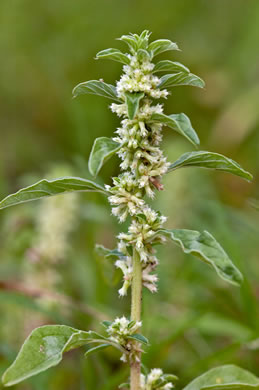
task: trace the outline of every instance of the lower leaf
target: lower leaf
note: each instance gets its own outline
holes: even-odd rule
[[[70,350],[84,345],[88,342],[89,332],[82,331],[63,325],[47,325],[35,329],[25,341],[16,359],[3,375],[2,381],[5,386],[11,386],[39,373],[44,371],[51,367],[56,366],[62,359],[63,353]]]
[[[225,365],[210,370],[204,374],[200,376],[195,379],[182,390],[199,390],[203,389],[224,390],[230,390],[234,389],[239,390],[246,390],[259,389],[259,378],[247,371],[237,366],[233,365]]]

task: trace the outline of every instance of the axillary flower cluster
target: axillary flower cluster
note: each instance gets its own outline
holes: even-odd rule
[[[113,186],[105,186],[111,194],[108,199],[112,207],[112,214],[119,218],[119,222],[124,222],[129,214],[133,218],[127,233],[119,233],[118,250],[125,256],[114,264],[121,269],[124,275],[124,285],[119,291],[120,296],[126,295],[132,279],[132,264],[131,247],[135,247],[139,254],[142,264],[143,285],[152,292],[156,291],[157,276],[150,273],[156,269],[158,262],[153,247],[155,243],[163,242],[164,238],[157,233],[167,218],[152,210],[144,200],[145,194],[152,199],[155,195],[154,190],[163,188],[161,181],[162,176],[167,172],[169,165],[159,146],[162,140],[162,123],[157,123],[151,119],[153,114],[163,114],[163,105],[152,103],[156,99],[165,98],[169,95],[167,90],[158,88],[162,80],[153,73],[155,66],[152,62],[152,54],[147,51],[149,34],[146,30],[141,36],[124,36],[120,39],[129,44],[131,54],[127,54],[128,64],[123,66],[124,73],[117,83],[116,90],[118,96],[123,102],[119,104],[113,103],[110,109],[122,118],[121,125],[116,131],[117,136],[112,139],[122,146],[117,153],[122,161],[120,165],[123,172],[119,177],[113,178]],[[126,101],[128,93],[136,93],[136,97],[142,100],[137,104],[135,116],[130,118]],[[100,52],[98,57],[104,56]]]
[[[133,343],[140,337],[144,340],[145,338],[137,333],[136,333],[142,325],[141,321],[137,321],[128,320],[125,316],[115,319],[112,323],[105,321],[103,323],[109,336],[109,340],[117,344],[121,347],[125,349],[125,352],[120,359],[124,362],[130,362],[139,361],[138,352],[142,352],[139,345]],[[179,379],[175,376],[170,374],[164,374],[160,368],[156,368],[151,370],[147,375],[141,374],[140,379],[140,390],[151,390],[155,389],[160,390],[171,390],[174,386],[173,382]],[[125,384],[121,385],[123,388]]]

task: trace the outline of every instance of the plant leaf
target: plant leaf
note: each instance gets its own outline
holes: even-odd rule
[[[112,250],[109,249],[104,247],[103,245],[97,244],[95,247],[96,252],[101,256],[103,256],[109,258],[109,257],[113,258],[117,258],[126,257],[123,254],[116,249]]]
[[[133,35],[137,38],[138,48],[140,49],[147,49],[148,45],[149,38],[151,34],[148,30],[144,30],[139,36],[136,34]]]
[[[109,344],[103,344],[99,345],[89,349],[84,355],[86,357],[87,357],[91,354],[97,352],[101,351],[99,350],[107,349],[105,348],[112,346]]]
[[[32,185],[22,189],[17,192],[13,194],[9,195],[0,202],[0,209],[2,209],[18,204],[43,198],[57,195],[62,194],[74,192],[100,192],[106,194],[107,192],[103,187],[91,181],[82,178],[74,177],[62,177],[57,179],[49,180],[44,179]]]
[[[174,382],[172,381],[178,381],[179,379],[176,375],[170,374],[164,374],[164,378],[168,381]]]
[[[79,84],[73,89],[72,93],[74,98],[80,95],[87,94],[92,94],[105,97],[116,101],[121,103],[122,101],[117,95],[116,89],[115,86],[111,85],[99,80],[92,80],[84,82],[83,82]]]
[[[89,344],[91,343],[108,344],[119,350],[120,352],[124,353],[128,353],[128,351],[122,346],[118,343],[109,339],[109,338],[102,336],[101,335],[101,339],[95,338],[97,339],[89,338],[89,340],[85,343]],[[90,333],[95,333],[93,332],[89,332],[89,336],[91,336]]]
[[[128,383],[124,383],[120,384],[118,388],[121,389],[126,388],[130,388],[130,384]]]
[[[153,70],[153,73],[157,72],[161,72],[163,71],[177,73],[181,72],[186,73],[190,73],[190,71],[187,67],[182,64],[178,62],[174,62],[169,60],[162,60],[164,61],[159,61],[155,66]]]
[[[182,113],[178,114],[174,114],[167,116],[167,115],[155,113],[151,117],[151,121],[158,122],[160,122],[166,125],[179,133],[189,140],[194,146],[199,145],[200,142],[197,134],[193,128],[191,124],[190,120],[186,115]]]
[[[197,151],[183,154],[180,158],[170,165],[169,171],[172,171],[182,167],[198,167],[218,170],[228,172],[245,179],[250,181],[254,178],[250,173],[246,171],[235,161],[220,154],[211,152],[203,151]]]
[[[150,43],[148,47],[148,50],[155,56],[163,52],[171,50],[179,50],[177,44],[169,40],[165,39],[159,39],[161,40],[157,40]]]
[[[220,277],[225,280],[232,284],[236,285],[240,285],[242,283],[243,279],[242,275],[232,262],[228,256],[220,245],[211,234],[206,231],[200,232],[191,230],[181,229],[174,229],[170,230],[162,229],[157,232],[163,232],[181,247],[184,253],[191,254],[197,257],[201,260],[212,266]]]
[[[106,137],[100,137],[95,140],[90,154],[88,165],[90,174],[94,176],[94,177],[97,176],[104,163],[108,161],[110,157],[112,157],[122,146],[122,145],[114,141],[110,138]]]
[[[238,390],[259,389],[259,379],[254,375],[248,371],[234,365],[226,365],[224,366],[217,367],[208,371],[195,379],[182,390],[202,390],[200,389],[227,390],[236,389]]]
[[[88,332],[80,331],[64,325],[48,325],[35,329],[25,341],[16,359],[10,367],[5,372],[2,378],[3,384],[6,386],[10,386],[16,384],[49,368],[57,365],[62,359],[63,353],[69,350],[86,344],[89,336]]]
[[[131,93],[129,92],[125,92],[126,102],[128,114],[130,120],[133,120],[138,110],[140,101],[145,95],[145,93],[143,92],[135,92]]]
[[[96,342],[99,342],[103,340],[109,341],[109,339],[105,336],[102,335],[97,332],[93,331],[89,331],[88,334],[89,332],[89,337],[92,339],[96,339]],[[100,338],[102,340],[97,340]]]
[[[113,323],[110,321],[105,320],[104,322],[103,320],[101,324],[107,328]]]
[[[129,339],[133,339],[137,341],[146,345],[150,344],[149,343],[148,339],[142,335],[137,333],[134,334],[130,336],[128,336]]]
[[[137,58],[141,61],[149,61],[150,59],[150,53],[148,51],[143,49],[139,49],[137,52]]]
[[[108,59],[112,60],[128,65],[130,64],[130,59],[127,55],[123,53],[119,50],[114,48],[110,48],[101,51],[97,53],[96,58],[97,59]]]
[[[129,47],[132,53],[133,51],[133,53],[138,50],[138,45],[136,39],[133,35],[123,35],[118,39],[126,43]]]
[[[199,77],[191,73],[181,72],[178,73],[165,75],[160,78],[160,83],[157,88],[167,88],[177,86],[186,85],[193,86],[201,88],[204,88],[205,84],[203,80]]]

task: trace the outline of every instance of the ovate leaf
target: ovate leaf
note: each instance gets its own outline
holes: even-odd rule
[[[179,50],[177,44],[169,40],[165,39],[162,39],[154,41],[153,42],[149,44],[148,49],[153,55],[154,56],[155,56],[163,52],[171,50]]]
[[[149,344],[149,342],[147,338],[140,334],[139,334],[136,333],[132,335],[127,338],[132,339],[144,344],[147,345]]]
[[[15,193],[10,195],[3,199],[0,203],[0,209],[2,209],[18,204],[43,198],[57,195],[62,194],[74,192],[100,192],[106,194],[107,192],[103,187],[89,180],[81,178],[75,177],[62,177],[52,180],[48,180],[44,179],[28,187],[22,189]]]
[[[11,386],[39,373],[44,371],[51,367],[56,366],[62,359],[63,353],[69,350],[86,344],[89,336],[88,332],[80,331],[64,325],[48,325],[35,329],[25,341],[16,359],[11,366],[7,369],[2,378],[3,384],[6,386]]]
[[[111,157],[120,149],[122,145],[114,141],[110,138],[106,137],[101,137],[96,139],[93,145],[90,155],[88,165],[91,175],[96,176],[106,161],[108,161],[110,157]]]
[[[163,71],[177,73],[181,72],[186,73],[190,73],[190,71],[187,67],[182,64],[178,62],[174,62],[169,60],[162,60],[164,61],[159,61],[155,66],[153,70],[153,73],[157,72],[161,72]]]
[[[130,120],[133,120],[139,108],[139,104],[141,99],[145,96],[144,92],[135,92],[129,93],[131,92],[125,92],[126,102],[128,114]]]
[[[162,229],[158,232],[164,232],[165,235],[171,238],[174,242],[180,246],[185,253],[194,255],[214,268],[218,275],[223,279],[235,285],[240,285],[243,280],[242,274],[240,272],[232,262],[224,250],[211,234],[206,231],[200,232],[192,230],[180,229],[174,229],[170,230]]]
[[[84,356],[87,357],[91,354],[107,348],[108,347],[112,345],[108,344],[102,344],[100,345],[99,345],[95,347],[91,348],[88,350],[87,351]]]
[[[251,181],[253,177],[250,173],[246,171],[235,161],[220,154],[211,152],[203,151],[196,151],[198,152],[185,153],[169,167],[169,171],[175,170],[182,167],[199,167],[218,170],[223,171],[234,174],[234,175],[239,176],[249,181]]]
[[[115,86],[108,84],[103,81],[97,80],[91,80],[89,81],[83,82],[79,84],[73,89],[72,93],[74,98],[80,95],[87,94],[93,94],[101,96],[117,101],[121,103],[121,99],[117,96],[117,94]]]
[[[120,51],[120,50],[112,48],[110,48],[101,51],[97,53],[96,58],[99,59],[108,59],[112,60],[128,65],[130,64],[130,58],[125,54]]]
[[[203,80],[199,77],[191,73],[181,72],[178,73],[165,75],[160,78],[160,83],[157,88],[167,88],[171,87],[184,85],[193,86],[201,88],[204,88],[205,84]]]
[[[192,126],[190,120],[186,115],[182,113],[178,114],[174,114],[167,116],[167,115],[155,113],[151,117],[151,121],[163,123],[165,125],[166,125],[179,133],[189,140],[194,146],[199,145],[199,140],[198,136]]]
[[[185,390],[199,390],[203,389],[224,390],[230,390],[234,389],[239,390],[250,390],[259,388],[259,379],[254,375],[248,371],[234,365],[226,365],[212,369],[200,376],[195,379],[183,389]]]

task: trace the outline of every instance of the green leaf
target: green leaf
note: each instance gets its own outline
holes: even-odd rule
[[[205,84],[203,80],[199,77],[191,73],[187,73],[179,72],[179,73],[163,75],[160,79],[160,83],[157,88],[167,88],[177,86],[186,85],[193,86],[201,88],[204,88]]]
[[[103,245],[97,244],[95,247],[96,252],[101,256],[103,256],[109,258],[109,257],[114,258],[114,257],[117,258],[126,257],[123,254],[116,249],[112,250],[109,249],[104,247]]]
[[[137,56],[138,60],[143,61],[149,61],[151,59],[150,56],[149,52],[148,51],[143,49],[139,49],[137,52]]]
[[[96,342],[103,342],[103,340],[109,341],[109,337],[108,339],[107,337],[100,334],[94,331],[90,331],[88,332],[89,336],[93,341],[94,338]],[[100,339],[102,340],[97,340]]]
[[[143,92],[135,92],[131,93],[129,92],[125,92],[126,102],[128,114],[130,120],[133,120],[139,108],[139,104],[141,99],[145,96],[145,93]]]
[[[120,384],[118,388],[121,389],[126,388],[130,388],[130,384],[128,383],[124,383]]]
[[[143,336],[143,335],[135,333],[136,334],[134,334],[130,336],[128,336],[129,339],[133,339],[137,341],[146,345],[150,344],[149,343],[148,339]]]
[[[126,43],[129,47],[132,53],[136,52],[138,48],[138,46],[136,38],[132,35],[124,35],[120,38],[118,39]]]
[[[116,89],[113,85],[105,83],[104,81],[98,80],[91,80],[89,81],[83,82],[79,84],[73,89],[72,93],[74,98],[80,95],[87,94],[92,94],[105,97],[116,101],[121,103],[122,101],[117,95]]]
[[[168,381],[172,382],[174,381],[178,381],[179,379],[176,375],[170,374],[164,374],[164,378]]]
[[[63,353],[72,349],[86,344],[89,336],[89,332],[80,331],[64,325],[48,325],[35,329],[25,341],[16,359],[11,366],[7,369],[2,378],[3,384],[6,386],[10,386],[18,383],[28,378],[46,370],[51,367],[56,366],[62,359]]]
[[[74,177],[63,177],[58,179],[48,180],[44,179],[32,185],[22,189],[15,193],[10,195],[3,199],[0,203],[0,209],[27,202],[43,198],[57,195],[62,194],[74,192],[100,192],[106,194],[107,192],[104,188],[97,184],[91,181],[82,178]]]
[[[191,230],[181,229],[171,229],[173,230],[160,229],[158,233],[162,231],[176,243],[181,247],[184,253],[191,254],[197,257],[201,260],[212,266],[220,277],[232,284],[239,285],[242,283],[243,279],[242,275],[232,262],[228,256],[220,245],[211,234],[206,231],[200,232]]]
[[[153,42],[149,44],[148,49],[153,55],[154,56],[155,56],[163,52],[171,50],[179,50],[177,44],[169,40],[165,39],[162,39],[154,41]]]
[[[112,322],[110,321],[105,320],[104,322],[103,320],[101,324],[107,328],[111,325],[112,325]]]
[[[240,390],[259,389],[259,379],[254,375],[248,371],[234,365],[226,365],[212,369],[200,376],[195,379],[183,389],[185,390],[199,390],[203,389],[224,390],[228,390],[235,389]]]
[[[99,345],[95,347],[91,348],[88,350],[87,351],[84,356],[87,357],[91,354],[97,352],[101,351],[99,350],[107,349],[105,348],[112,346],[109,344],[103,344]]]
[[[96,58],[99,59],[108,59],[112,60],[128,65],[130,64],[130,58],[125,54],[120,51],[120,50],[112,48],[110,48],[101,51],[97,53]]]
[[[94,176],[97,176],[104,163],[108,161],[110,157],[112,157],[122,146],[122,145],[114,141],[110,138],[106,137],[100,137],[95,140],[90,154],[88,165],[90,174]]]
[[[152,73],[165,71],[167,72],[180,73],[178,72],[186,73],[190,73],[190,71],[187,67],[182,64],[178,62],[174,62],[169,60],[162,60],[164,61],[159,61],[155,66]]]
[[[118,343],[109,339],[108,337],[105,337],[101,335],[97,336],[98,334],[95,332],[87,332],[89,333],[89,337],[94,336],[94,333],[96,333],[96,337],[101,337],[100,339],[96,338],[89,338],[87,342],[86,342],[87,344],[94,343],[104,344],[104,343],[109,345],[112,346],[117,349],[121,352],[124,353],[128,353],[128,351],[122,346]]]
[[[151,121],[158,122],[162,123],[166,125],[179,133],[189,140],[194,146],[199,145],[200,142],[198,136],[192,126],[190,120],[186,115],[182,113],[178,114],[174,114],[167,116],[167,115],[155,113],[151,117]]]
[[[180,158],[170,165],[169,171],[172,171],[182,167],[198,167],[218,170],[227,172],[243,178],[250,181],[254,178],[250,173],[246,171],[235,161],[220,154],[211,152],[203,151],[196,151],[198,152],[184,153]]]
[[[139,49],[147,49],[148,45],[149,38],[151,34],[148,30],[144,30],[139,36],[136,34],[134,34],[134,36],[137,42],[138,48]]]

